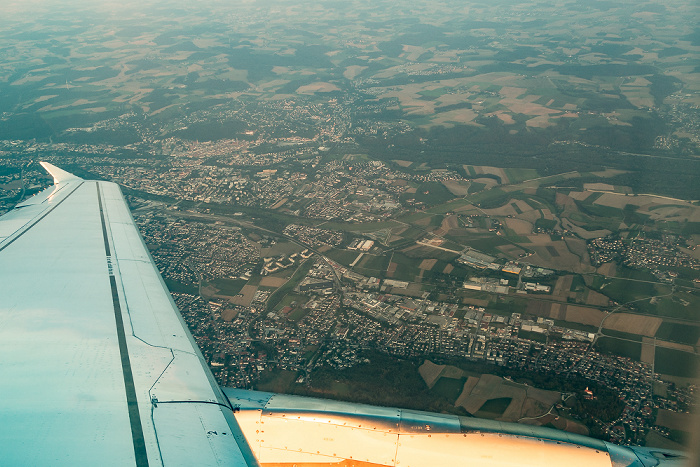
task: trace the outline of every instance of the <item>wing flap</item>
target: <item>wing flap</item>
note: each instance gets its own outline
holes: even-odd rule
[[[201,453],[211,453],[211,457],[216,459],[216,465],[229,466],[237,466],[250,465],[250,461],[239,450],[232,450],[231,445],[236,446],[239,441],[231,430],[229,423],[222,413],[219,406],[211,404],[159,404],[152,412],[153,421],[157,429],[157,437],[164,465],[201,466],[205,459]]]
[[[120,289],[123,294],[130,333],[136,338],[152,346],[159,347],[196,354],[196,350],[188,338],[188,333],[179,319],[173,319],[173,306],[169,296],[162,294],[163,286],[150,263],[128,260],[113,260],[115,269],[118,273]]]

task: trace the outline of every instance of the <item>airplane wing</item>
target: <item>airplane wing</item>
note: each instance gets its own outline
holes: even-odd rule
[[[555,430],[470,418],[242,390],[219,388],[172,300],[138,232],[117,184],[84,180],[49,164],[41,163],[54,178],[54,186],[18,205],[0,220],[0,464],[5,465],[155,465],[372,466],[499,465],[640,466],[681,465],[681,453],[620,446]]]
[[[217,385],[168,292],[138,232],[118,186],[108,182],[85,181],[51,165],[42,164],[54,177],[54,186],[20,204],[0,219],[0,459],[2,465],[257,465],[233,415],[230,404]]]

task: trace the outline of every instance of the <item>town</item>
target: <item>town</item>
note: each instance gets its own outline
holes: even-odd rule
[[[384,271],[368,267],[365,260],[398,254],[390,231],[359,232],[336,227],[339,221],[350,225],[386,222],[425,208],[415,197],[415,183],[467,182],[466,177],[449,170],[409,173],[376,161],[346,159],[326,161],[319,149],[309,160],[307,151],[272,170],[261,164],[248,171],[204,164],[218,149],[193,146],[167,170],[108,158],[94,169],[103,177],[112,176],[125,187],[135,220],[186,321],[221,385],[254,388],[276,374],[294,375],[292,385],[303,387],[313,384],[315,372],[323,368],[341,372],[367,362],[371,351],[418,362],[427,359],[486,364],[512,375],[536,374],[586,380],[616,392],[621,409],[603,418],[585,417],[588,432],[621,444],[643,444],[651,432],[681,442],[673,429],[656,423],[658,412],[688,413],[696,386],[665,381],[654,368],[654,360],[615,354],[598,345],[615,331],[554,319],[535,311],[529,299],[555,299],[562,271],[530,264],[526,257],[507,260],[469,247],[461,249],[437,230],[419,232],[414,245],[454,256],[433,284],[425,273],[421,283],[389,274],[392,262],[383,263]],[[679,234],[652,238],[642,235],[632,238],[609,236],[590,239],[587,244],[592,264],[600,266],[614,261],[636,268],[650,270],[661,283],[675,284],[678,274],[668,266],[699,270],[700,262],[688,254],[695,246]],[[47,177],[35,168],[22,166],[2,179],[4,210],[10,209],[12,200],[49,185]],[[482,225],[494,235],[503,235],[509,219],[476,212],[458,218],[466,226]],[[470,297],[527,297],[527,307],[493,306],[494,301]],[[563,401],[550,409],[568,417],[580,418]],[[280,217],[262,218],[248,208],[266,209]],[[450,272],[460,267],[468,273],[446,284]],[[610,299],[599,303],[610,313],[620,306]],[[548,227],[549,235],[572,236],[572,232]],[[581,399],[597,397],[589,388],[574,395]],[[303,219],[317,219],[312,225]]]

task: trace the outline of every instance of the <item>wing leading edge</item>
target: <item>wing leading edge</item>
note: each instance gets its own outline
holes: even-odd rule
[[[0,375],[0,435],[4,465],[258,465],[237,425],[230,404],[216,384],[176,308],[136,228],[117,184],[83,180],[49,164],[42,164],[54,177],[55,185],[23,203],[0,219]]]

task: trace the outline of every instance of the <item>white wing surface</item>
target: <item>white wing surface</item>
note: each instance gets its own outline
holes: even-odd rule
[[[216,384],[157,271],[136,228],[117,184],[83,180],[49,164],[42,164],[54,177],[55,185],[18,206],[0,219],[0,464],[5,465],[257,465],[236,422],[229,403]]]

